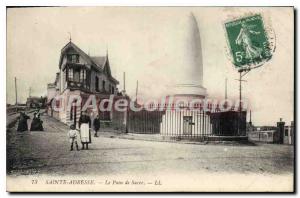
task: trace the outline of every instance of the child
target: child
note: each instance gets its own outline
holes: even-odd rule
[[[69,140],[70,138],[71,147],[70,151],[73,151],[73,144],[75,143],[77,151],[79,150],[77,140],[77,130],[75,129],[75,125],[71,125],[70,128],[69,133],[68,131]]]

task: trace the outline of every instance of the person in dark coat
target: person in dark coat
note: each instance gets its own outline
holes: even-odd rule
[[[95,132],[94,137],[98,137],[97,133],[100,128],[100,119],[98,114],[96,117],[97,118],[95,118],[93,123],[94,129]]]
[[[36,112],[34,113],[34,117],[31,124],[30,131],[43,131],[43,126],[42,124],[43,122],[40,118],[40,114]]]
[[[85,150],[84,145],[86,145],[86,150],[88,150],[88,144],[91,143],[91,135],[90,131],[91,125],[91,120],[89,116],[88,117],[87,112],[83,112],[80,117],[79,121],[80,135],[82,146],[82,150]]]
[[[18,124],[17,131],[21,132],[25,131],[29,131],[28,130],[27,120],[31,118],[29,116],[24,113],[26,112],[21,112],[20,115]]]

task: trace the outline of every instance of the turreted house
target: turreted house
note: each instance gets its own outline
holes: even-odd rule
[[[76,123],[78,121],[81,109],[78,107],[72,108],[68,112],[68,109],[56,113],[50,104],[55,96],[64,96],[64,101],[65,105],[68,100],[70,95],[80,95],[83,101],[87,99],[91,94],[95,95],[98,101],[104,98],[109,98],[110,95],[119,95],[117,87],[119,83],[112,75],[108,55],[104,56],[90,56],[83,51],[71,41],[62,48],[59,60],[59,71],[56,75],[55,83],[49,83],[47,88],[48,114],[68,124]],[[98,112],[102,120],[111,120],[113,116],[111,112]]]

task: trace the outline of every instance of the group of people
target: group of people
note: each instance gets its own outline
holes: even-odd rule
[[[78,126],[79,126],[79,130],[77,130],[75,125],[74,124],[70,126],[70,129],[68,133],[69,138],[71,145],[70,151],[73,151],[73,147],[75,143],[76,149],[77,150],[79,150],[78,143],[79,142],[81,142],[82,146],[81,150],[88,150],[88,146],[91,142],[92,144],[91,133],[91,129],[92,125],[93,125],[94,133],[95,131],[94,137],[98,137],[98,132],[100,128],[100,119],[98,115],[97,115],[95,119],[93,119],[93,124],[91,119],[87,113],[86,111],[84,112],[82,112],[81,117],[80,115]]]
[[[43,121],[41,120],[39,110],[38,110],[34,112],[34,116],[31,123],[30,127],[30,131],[42,131],[44,130],[43,125]],[[28,131],[28,123],[27,121],[31,118],[24,112],[20,112],[19,120],[18,124],[17,131],[21,132]]]
[[[94,133],[94,137],[98,137],[98,132],[100,128],[100,119],[98,114],[92,121],[91,118],[90,118],[86,111],[81,113],[79,120],[78,127],[79,125],[79,130],[77,130],[75,125],[74,124],[70,126],[70,131],[69,129],[68,135],[71,145],[70,151],[71,150],[72,151],[75,144],[77,150],[79,150],[79,148],[78,143],[81,142],[82,146],[81,150],[88,150],[88,147],[91,142],[92,144],[91,134],[91,130],[93,126]],[[31,118],[24,112],[20,113],[17,131],[23,132],[24,131],[42,131],[44,130],[43,125],[43,121],[41,120],[39,110],[37,110],[34,114],[30,127],[30,129],[28,129],[28,120]]]

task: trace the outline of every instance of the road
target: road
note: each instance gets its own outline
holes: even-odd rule
[[[60,174],[108,174],[137,173],[158,173],[189,172],[206,171],[215,172],[266,173],[281,174],[293,172],[293,147],[286,145],[264,144],[253,146],[209,145],[180,144],[174,143],[145,141],[103,137],[93,138],[90,146],[90,150],[73,151],[69,151],[69,144],[67,136],[67,127],[54,119],[47,116],[43,116],[45,132],[34,132],[18,133],[13,129],[8,131],[8,162],[10,174],[32,174],[37,173]]]

